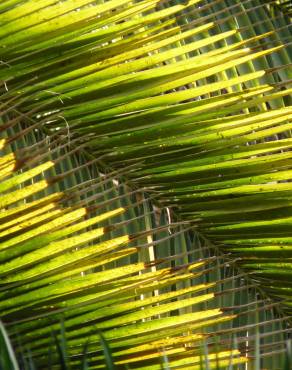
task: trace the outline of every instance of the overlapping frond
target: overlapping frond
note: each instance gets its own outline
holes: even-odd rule
[[[0,277],[1,317],[8,331],[22,367],[34,363],[37,368],[47,368],[51,362],[58,369],[61,363],[59,354],[52,349],[59,337],[66,339],[66,362],[78,370],[85,359],[90,369],[105,368],[104,357],[99,337],[101,330],[112,351],[113,360],[118,369],[128,365],[138,369],[158,369],[164,360],[173,368],[198,369],[207,361],[210,367],[240,366],[254,357],[254,342],[260,338],[262,354],[267,356],[267,361],[282,362],[281,355],[285,350],[285,318],[274,314],[273,309],[279,307],[267,299],[257,300],[256,293],[257,287],[246,281],[227,256],[216,257],[208,245],[197,235],[190,236],[188,224],[167,221],[167,214],[162,209],[161,220],[154,221],[158,214],[142,191],[131,190],[118,172],[99,172],[97,164],[82,160],[82,151],[71,150],[67,137],[61,133],[49,143],[39,130],[33,135],[20,128],[21,139],[9,144],[9,139],[3,140],[1,162],[1,207],[0,252],[1,266]],[[280,357],[273,355],[273,349],[277,348]],[[246,297],[252,298],[246,306]]]

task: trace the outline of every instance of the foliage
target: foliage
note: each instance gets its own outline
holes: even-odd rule
[[[289,104],[289,56],[282,44],[287,38],[286,27],[275,33],[273,21],[250,21],[249,15],[271,11],[260,2],[246,11],[246,0],[226,7],[225,1],[208,2],[202,6],[198,0],[175,4],[150,0],[135,2],[125,0],[101,2],[85,0],[63,1],[6,0],[0,4],[2,41],[0,78],[3,82],[1,101],[2,132],[0,166],[0,206],[1,314],[23,368],[80,368],[105,368],[104,356],[109,367],[109,347],[118,368],[161,369],[161,360],[167,368],[200,369],[206,358],[209,368],[239,366],[255,355],[254,369],[268,364],[284,364],[285,338],[290,329],[283,312],[291,312],[291,168],[291,108]],[[286,22],[288,16],[280,9],[280,22]],[[237,24],[243,15],[245,24]],[[57,352],[50,346],[56,344]]]

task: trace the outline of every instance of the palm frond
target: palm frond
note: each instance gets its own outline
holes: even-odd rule
[[[246,362],[259,347],[264,360],[283,361],[281,354],[285,351],[286,317],[277,317],[277,310],[291,313],[290,274],[290,178],[291,116],[289,80],[289,62],[285,18],[270,20],[263,16],[270,8],[259,2],[244,1],[231,5],[222,0],[204,4],[197,0],[171,5],[154,0],[137,2],[111,0],[104,3],[86,0],[57,2],[50,0],[44,2],[9,0],[0,5],[2,51],[0,77],[2,81],[2,132],[0,165],[1,217],[0,241],[2,319],[9,329],[15,346],[20,335],[29,347],[29,355],[37,359],[38,366],[47,367],[46,353],[51,341],[51,330],[58,332],[60,319],[65,319],[66,342],[72,366],[78,368],[86,347],[90,368],[104,367],[99,330],[112,350],[115,363],[120,366],[133,362],[133,368],[161,368],[160,357],[164,357],[171,368],[200,368],[202,360],[202,343],[211,368]],[[264,301],[257,306],[258,288]],[[164,210],[158,223],[158,204]],[[53,353],[50,360],[57,366],[57,356]],[[267,295],[276,300],[276,304],[266,301]],[[233,348],[233,332],[239,348]],[[239,292],[246,297],[237,303]],[[177,222],[176,215],[189,223]],[[219,335],[221,343],[217,347],[215,338]],[[156,207],[148,197],[157,199]]]

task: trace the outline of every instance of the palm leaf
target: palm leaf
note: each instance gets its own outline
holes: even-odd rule
[[[222,8],[228,2],[220,1],[202,6],[195,0],[161,9],[159,1],[131,2],[114,0],[98,4],[92,1],[40,2],[9,0],[1,5],[2,26],[0,34],[3,43],[1,77],[4,82],[2,91],[1,192],[1,239],[2,317],[10,332],[15,346],[20,335],[41,368],[47,366],[46,353],[51,341],[50,332],[59,330],[60,315],[65,318],[66,338],[71,365],[78,368],[86,346],[90,368],[105,367],[98,335],[100,329],[113,354],[114,362],[120,366],[133,362],[135,368],[161,368],[159,356],[167,356],[168,367],[201,368],[201,341],[206,343],[210,368],[246,362],[259,342],[263,360],[284,361],[280,354],[285,351],[285,315],[279,318],[273,309],[291,312],[289,244],[290,240],[290,148],[291,108],[285,107],[291,91],[283,88],[287,83],[287,49],[280,45],[282,35],[272,23],[264,21],[259,32],[253,26],[259,20],[248,20],[252,11],[271,11],[261,4],[248,8],[248,1],[227,7],[228,20]],[[258,286],[264,299],[267,293],[283,304],[255,303]],[[153,216],[159,214],[148,195],[158,198],[160,208],[167,207],[158,226]],[[233,30],[244,11],[246,16],[240,30]],[[250,272],[243,286],[239,268]],[[191,223],[187,224],[168,221],[177,216]],[[238,349],[231,350],[234,332],[237,336]],[[264,328],[262,332],[247,325],[256,322]],[[246,296],[243,301],[235,302],[242,290]],[[215,339],[219,334],[222,342],[218,348]],[[52,360],[58,367],[58,358],[53,353]],[[169,211],[174,204],[176,215]],[[185,229],[198,228],[199,233]],[[271,234],[271,225],[278,227]],[[161,342],[167,336],[169,341]]]

